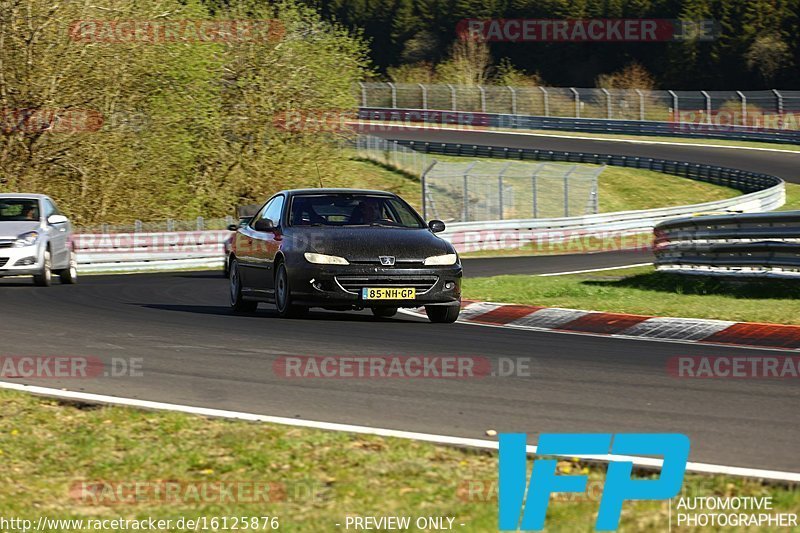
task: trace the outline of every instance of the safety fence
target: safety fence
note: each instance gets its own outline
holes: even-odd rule
[[[656,264],[657,268],[662,271],[690,274],[775,277],[800,277],[800,210],[774,213],[724,215],[678,219],[661,223],[654,229]]]
[[[428,110],[420,108],[396,109],[392,108],[362,107],[358,115],[359,121],[372,121],[372,127],[377,129],[376,122],[383,122],[398,125],[425,124],[431,127],[446,127],[463,129],[486,128],[571,131],[589,133],[698,138],[769,142],[783,144],[800,144],[800,131],[793,126],[800,123],[800,113],[784,115],[780,124],[767,123],[764,127],[723,123],[651,121],[642,120],[556,117],[516,114],[489,113],[468,111]]]
[[[512,161],[442,161],[393,141],[369,135],[360,135],[355,140],[355,147],[359,156],[421,177],[423,193],[422,203],[424,218],[433,217],[448,222],[461,222],[481,220],[496,220],[561,216],[576,216],[596,213],[598,209],[598,177],[605,168],[562,163],[535,163]]]

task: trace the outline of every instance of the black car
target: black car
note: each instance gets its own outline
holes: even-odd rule
[[[460,309],[462,269],[458,255],[452,245],[434,234],[445,230],[444,222],[435,220],[426,225],[416,211],[397,195],[379,191],[340,189],[309,189],[282,191],[266,202],[248,224],[237,231],[230,251],[230,288],[232,309],[239,312],[254,312],[259,302],[275,303],[280,316],[301,316],[312,306],[335,310],[370,309],[377,317],[391,317],[402,307],[425,307],[430,321],[449,323],[457,319]]]

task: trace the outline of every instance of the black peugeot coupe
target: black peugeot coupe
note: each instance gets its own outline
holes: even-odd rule
[[[231,308],[237,312],[253,312],[259,302],[274,303],[281,317],[300,317],[311,307],[339,310],[368,309],[377,317],[392,317],[400,307],[414,308],[424,306],[431,322],[451,323],[457,320],[460,310],[462,267],[453,245],[434,234],[445,230],[444,222],[433,220],[427,225],[415,210],[397,195],[379,191],[342,189],[306,189],[282,191],[269,199],[246,226],[230,228],[236,232],[229,254]]]

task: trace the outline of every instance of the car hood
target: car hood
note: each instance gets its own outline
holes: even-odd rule
[[[425,229],[392,228],[386,227],[349,227],[345,228],[323,227],[296,229],[308,244],[307,249],[319,253],[344,257],[350,261],[377,261],[379,256],[393,256],[400,260],[421,260],[429,256],[454,253],[452,245]]]
[[[36,221],[2,221],[0,224],[0,240],[11,240],[15,239],[20,235],[24,233],[40,229],[40,222]]]

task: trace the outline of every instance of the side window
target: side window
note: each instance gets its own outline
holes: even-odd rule
[[[267,211],[270,207],[275,201],[277,199],[272,199],[268,202],[267,202],[251,220],[249,225],[252,229],[255,225],[256,221],[264,218],[268,218],[266,214]]]
[[[278,196],[271,201],[265,210],[264,214],[264,218],[268,218],[277,226],[281,226],[282,221],[281,216],[285,200],[283,196]]]
[[[52,202],[48,200],[43,200],[44,215],[44,219],[47,220],[50,216],[54,214],[58,214],[57,210]]]

